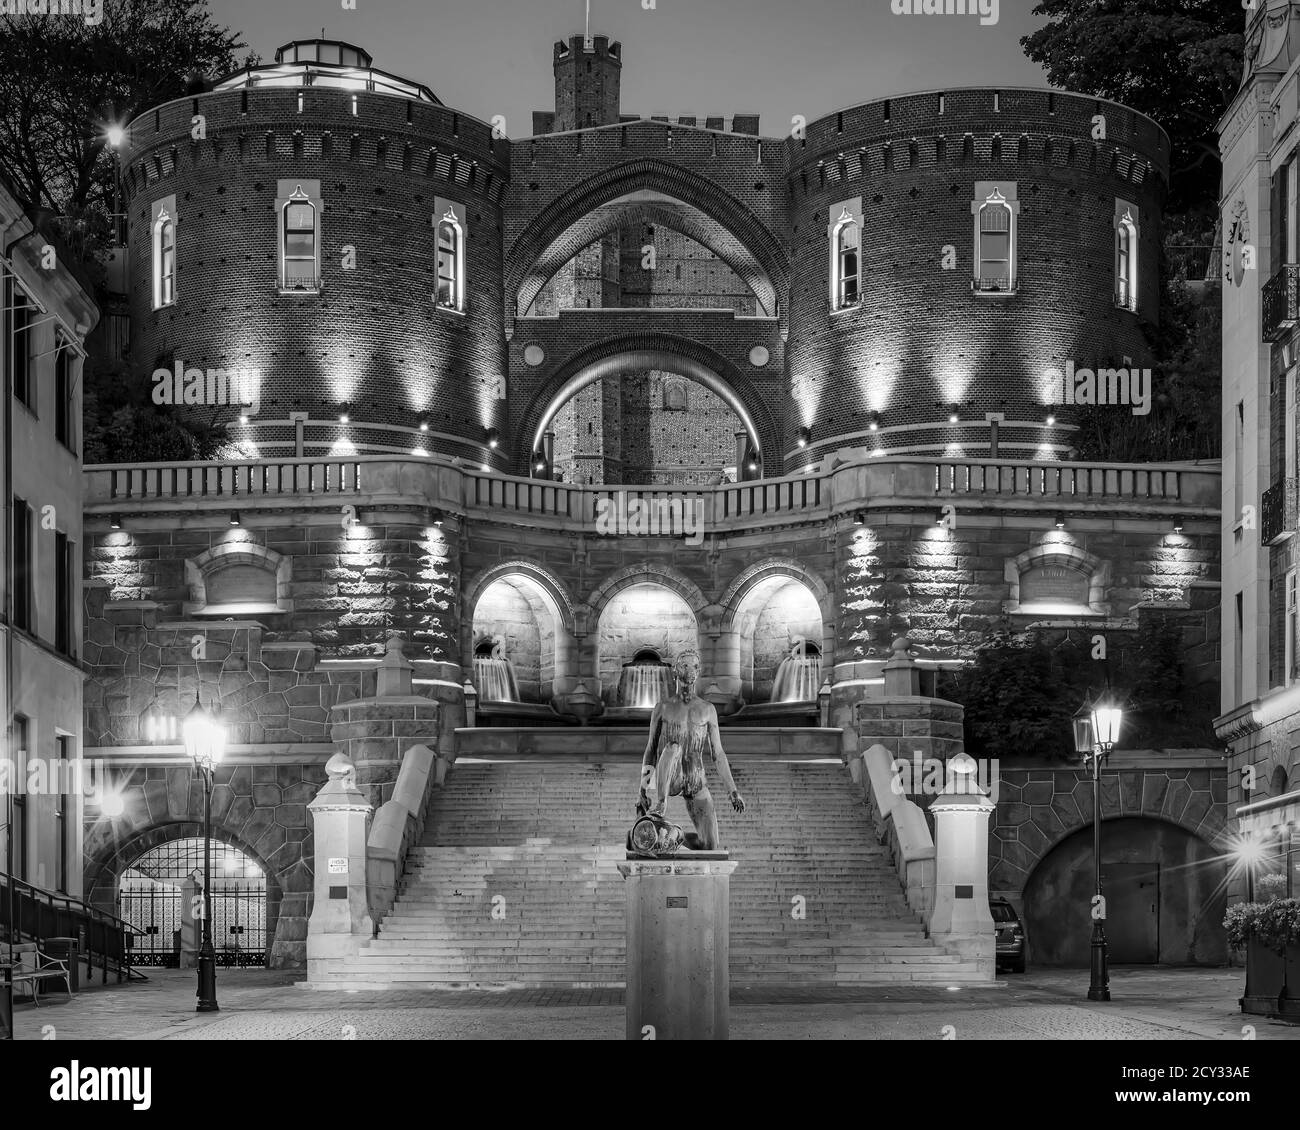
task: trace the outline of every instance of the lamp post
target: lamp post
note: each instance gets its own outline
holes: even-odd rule
[[[186,751],[202,775],[204,788],[203,926],[198,961],[197,1012],[219,1012],[216,996],[215,953],[211,930],[211,802],[214,766],[223,759],[226,741],[226,730],[217,713],[208,711],[202,704],[200,696],[196,691],[196,703],[184,720],[182,728]]]
[[[1103,699],[1083,706],[1072,718],[1076,751],[1083,756],[1085,766],[1091,761],[1093,776],[1093,823],[1095,890],[1092,913],[1092,922],[1089,1001],[1110,1001],[1107,946],[1104,927],[1105,911],[1101,874],[1101,764],[1109,755],[1118,738],[1122,721],[1122,710],[1110,701]]]

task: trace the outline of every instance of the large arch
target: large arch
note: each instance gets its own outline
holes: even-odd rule
[[[560,407],[589,384],[627,372],[658,369],[678,374],[703,385],[725,402],[741,422],[755,450],[767,458],[776,456],[777,431],[766,407],[737,369],[713,350],[682,338],[661,334],[641,334],[600,341],[561,364],[539,388],[524,413],[518,433],[528,437],[531,445],[518,456],[524,474],[532,452],[540,449],[546,431]]]
[[[754,258],[774,285],[778,301],[789,292],[789,268],[780,240],[760,222],[754,214],[712,180],[678,164],[650,158],[624,163],[584,180],[546,206],[519,235],[504,256],[507,267],[505,286],[508,331],[518,313],[517,302],[524,280],[551,245],[585,215],[613,201],[643,189],[657,191],[696,208],[734,236]]]
[[[583,216],[556,238],[545,250],[525,276],[518,295],[517,310],[527,316],[542,289],[562,267],[585,247],[626,225],[635,224],[656,224],[675,230],[705,247],[730,268],[751,289],[763,315],[775,317],[778,309],[776,287],[767,272],[749,249],[727,229],[690,203],[646,189],[617,199]]]
[[[593,623],[598,622],[607,605],[623,590],[639,584],[652,584],[669,589],[682,597],[697,619],[701,619],[710,605],[702,590],[691,580],[673,567],[659,563],[646,562],[627,566],[608,576],[590,595],[587,601]]]

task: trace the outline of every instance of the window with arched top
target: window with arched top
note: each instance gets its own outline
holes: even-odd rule
[[[862,223],[860,198],[852,201],[840,202],[830,209],[828,232],[830,251],[830,300],[832,312],[858,306],[861,295],[861,237]]]
[[[435,215],[437,261],[436,266],[436,286],[434,301],[438,309],[455,312],[464,312],[466,271],[465,254],[466,228],[464,207],[453,202],[438,200]]]
[[[158,309],[175,304],[177,295],[176,284],[176,209],[174,196],[155,203],[153,211],[152,236],[152,260],[153,308]]]
[[[996,191],[979,206],[976,237],[976,286],[981,291],[1011,291],[1014,281],[1013,234],[1013,212],[1002,194]]]
[[[1137,310],[1138,276],[1138,225],[1136,208],[1127,202],[1117,200],[1114,224],[1115,234],[1115,302],[1119,307],[1132,311]]]
[[[282,289],[319,290],[317,223],[317,207],[308,194],[299,186],[284,204],[282,210]]]

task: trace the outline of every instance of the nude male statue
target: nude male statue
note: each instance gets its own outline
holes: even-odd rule
[[[697,696],[694,689],[701,667],[699,655],[690,649],[677,656],[673,669],[677,685],[673,695],[658,702],[652,711],[649,739],[643,756],[639,807],[653,816],[663,816],[668,796],[682,794],[696,831],[685,835],[686,846],[694,850],[714,850],[719,842],[717,818],[705,775],[704,752],[709,749],[736,813],[744,813],[747,807],[736,786],[721,742],[715,706]],[[651,806],[646,787],[652,778],[656,783],[655,803]]]

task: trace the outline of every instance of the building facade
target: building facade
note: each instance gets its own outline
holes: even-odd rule
[[[1300,700],[1297,672],[1296,446],[1297,204],[1296,94],[1300,80],[1300,7],[1286,3],[1267,3],[1247,12],[1246,67],[1242,85],[1219,130],[1224,167],[1221,205],[1223,297],[1223,640],[1222,713],[1216,728],[1230,747],[1229,806],[1257,810],[1240,823],[1241,833],[1268,842],[1267,870],[1292,874],[1291,835],[1300,812],[1300,757],[1292,731]],[[1246,898],[1253,877],[1240,867],[1235,875],[1234,895]]]
[[[354,45],[308,40],[282,47],[275,61],[137,117],[121,150],[130,235],[132,347],[159,400],[227,423],[236,457],[212,463],[98,467],[87,470],[86,746],[111,765],[123,812],[87,812],[87,890],[105,906],[138,889],[170,845],[195,837],[198,797],[177,742],[151,740],[157,723],[215,695],[230,725],[230,759],[219,771],[213,814],[235,875],[256,877],[265,953],[284,965],[303,961],[314,878],[309,801],[333,752],[345,748],[377,810],[401,798],[408,747],[433,751],[439,783],[460,756],[528,755],[556,728],[572,750],[624,755],[662,687],[664,660],[693,647],[736,752],[760,757],[772,736],[852,765],[874,747],[948,756],[961,736],[961,707],[942,703],[918,730],[884,696],[885,670],[906,635],[919,652],[926,694],[992,630],[1036,628],[1068,646],[1120,650],[1154,620],[1173,626],[1182,647],[1184,684],[1203,698],[1218,677],[1218,465],[1090,464],[1070,459],[1080,406],[1139,416],[1150,410],[1153,378],[1142,326],[1156,319],[1168,140],[1155,123],[1114,103],[1044,90],[954,90],[876,100],[765,138],[752,117],[637,118],[621,112],[621,45],[580,35],[555,46],[556,103],[522,140],[441,103],[428,87],[384,73]],[[1150,912],[1155,926],[1141,960],[1215,960],[1213,849],[1224,823],[1224,771],[1217,753],[1133,751],[1103,798],[1105,819],[1119,821],[1115,863],[1148,872],[1166,851],[1205,866],[1169,872]],[[1076,960],[1071,938],[1087,939],[1086,898],[1059,912],[1092,811],[1081,769],[1045,763],[1008,777],[990,838],[990,888],[1022,904],[1039,889],[1045,960]],[[381,656],[393,635],[405,639],[411,694],[386,694]],[[188,859],[178,848],[162,862],[179,879]]]
[[[63,263],[61,245],[36,224],[6,185],[0,184],[0,272],[3,278],[3,394],[1,398],[5,520],[0,532],[3,549],[3,651],[0,655],[0,684],[6,729],[5,757],[2,762],[5,830],[1,872],[38,887],[76,897],[82,896],[82,804],[97,783],[92,768],[83,764],[82,577],[81,373],[86,339],[99,317],[86,283]]]

